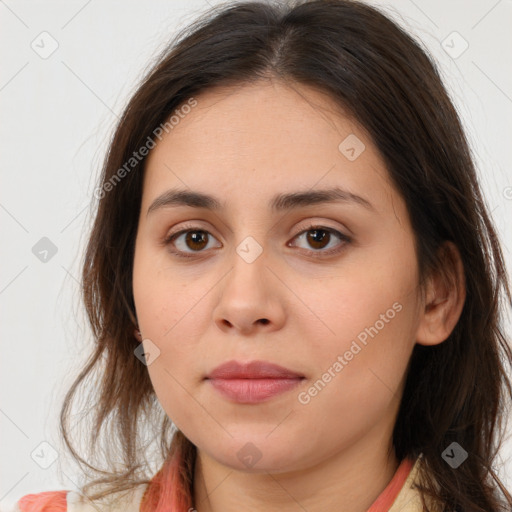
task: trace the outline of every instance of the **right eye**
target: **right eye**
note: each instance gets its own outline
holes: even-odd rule
[[[214,237],[209,232],[196,226],[192,226],[171,234],[165,239],[164,244],[171,247],[169,250],[179,257],[189,258],[194,257],[194,253],[204,252],[203,249],[208,248],[208,237]],[[187,248],[192,249],[191,251],[186,251]],[[173,248],[177,246],[177,250]],[[183,239],[183,235],[186,235]]]

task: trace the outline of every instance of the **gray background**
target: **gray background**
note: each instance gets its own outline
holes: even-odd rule
[[[59,406],[78,369],[91,338],[80,301],[79,290],[80,261],[93,212],[91,199],[110,132],[145,68],[175,32],[210,6],[204,1],[85,1],[37,2],[0,0],[0,84],[2,179],[0,198],[2,268],[0,280],[0,306],[2,310],[0,387],[1,391],[0,424],[0,506],[3,510],[29,492],[76,488],[79,478],[72,465],[68,465],[57,430]],[[482,186],[503,243],[507,265],[511,265],[512,228],[510,222],[512,207],[512,75],[511,70],[512,30],[512,2],[508,0],[450,1],[390,0],[377,3],[421,40],[439,62],[446,83],[466,125],[481,176]],[[508,487],[512,487],[512,444],[509,440],[501,452],[499,473]],[[43,248],[49,251],[44,262],[35,254]],[[35,463],[47,464],[57,455],[58,459],[46,469]]]

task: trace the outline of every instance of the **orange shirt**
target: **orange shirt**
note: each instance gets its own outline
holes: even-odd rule
[[[421,499],[418,491],[413,487],[418,476],[420,456],[415,462],[409,459],[403,460],[389,483],[366,512],[422,512]],[[97,512],[97,508],[88,500],[76,492],[72,491],[62,490],[58,491],[47,491],[23,496],[17,503],[12,512]],[[115,502],[114,506],[108,510],[112,512],[139,512],[141,501],[148,484],[142,484]]]

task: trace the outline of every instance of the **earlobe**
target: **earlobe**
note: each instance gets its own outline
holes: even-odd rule
[[[442,256],[442,262],[440,267],[436,269],[435,273],[428,278],[426,287],[425,302],[422,306],[416,338],[416,342],[422,345],[435,345],[443,342],[448,338],[458,322],[465,301],[466,293],[464,269],[460,254],[456,246],[451,241],[446,241],[440,249]]]

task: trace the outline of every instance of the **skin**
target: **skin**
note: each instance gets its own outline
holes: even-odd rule
[[[424,299],[419,292],[419,280],[413,233],[405,203],[391,183],[383,161],[365,130],[318,90],[295,84],[293,88],[272,80],[239,87],[211,89],[196,97],[198,104],[151,150],[146,164],[142,202],[135,248],[133,288],[138,323],[146,349],[156,345],[161,352],[147,368],[161,407],[198,450],[194,479],[194,506],[197,511],[329,511],[360,512],[368,509],[390,481],[399,464],[392,447],[392,432],[404,386],[405,371],[415,343],[433,345],[445,341],[458,320],[464,300],[464,287],[451,288],[435,275],[427,280]],[[294,370],[306,376],[298,387],[259,404],[237,404],[223,397],[204,378],[211,370],[231,358],[239,361],[266,360]],[[354,203],[324,203],[275,214],[267,205],[273,194],[322,189],[337,186],[367,199],[373,210]],[[311,388],[367,327],[373,326],[396,302],[402,307],[354,357],[306,405],[298,400],[299,394]],[[146,214],[153,199],[174,186],[214,195],[227,205],[218,212],[184,206],[165,207]],[[351,133],[364,143],[365,150],[352,162],[339,151],[338,145]],[[348,243],[333,235],[322,244],[307,236],[312,224],[336,230],[352,239]],[[183,235],[165,247],[164,238],[189,227],[209,232],[204,243],[193,243]],[[250,264],[235,250],[250,235],[262,247],[262,253]],[[249,441],[262,457],[251,468],[236,455]],[[463,276],[457,250],[448,244],[457,262],[452,271]],[[171,248],[192,254],[188,260],[172,254]],[[339,253],[322,257],[322,252],[338,247]]]

